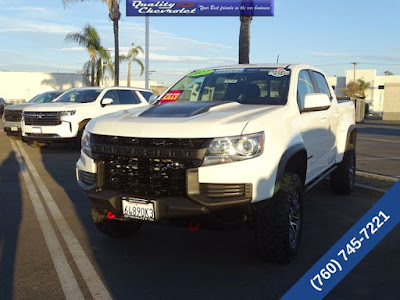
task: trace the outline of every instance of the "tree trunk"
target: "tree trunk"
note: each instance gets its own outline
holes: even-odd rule
[[[240,16],[241,26],[240,24],[239,45],[239,64],[248,64],[249,62],[250,50],[250,36],[251,22],[253,17],[251,16]]]
[[[131,71],[132,60],[130,59],[129,58],[128,66],[127,81],[127,86],[130,87]]]
[[[118,20],[120,19],[115,19],[117,20],[113,20],[114,35],[115,59],[114,64],[115,68],[114,85],[117,86],[119,86],[119,29]]]
[[[94,57],[92,57],[91,68],[91,86],[95,86],[95,68],[96,58]]]

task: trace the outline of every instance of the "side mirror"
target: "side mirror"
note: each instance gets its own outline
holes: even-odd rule
[[[331,102],[328,96],[324,93],[309,93],[311,94],[306,94],[304,101],[303,107],[301,111],[303,112],[314,111],[326,110],[327,109],[331,106]]]
[[[153,104],[158,100],[159,96],[160,95],[151,95],[149,99],[149,104],[151,105]]]
[[[102,107],[104,107],[108,105],[111,105],[113,103],[113,99],[109,98],[103,98],[100,103]]]

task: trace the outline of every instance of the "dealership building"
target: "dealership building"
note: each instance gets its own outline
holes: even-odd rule
[[[0,71],[0,97],[4,98],[6,102],[15,103],[19,103],[28,101],[38,94],[49,91],[56,90],[66,90],[70,88],[84,86],[84,83],[82,74],[70,73],[57,73],[35,72],[18,72]],[[154,81],[150,81],[149,84],[154,93],[158,94],[166,88]],[[145,87],[145,81],[131,81],[131,86],[143,88]],[[112,86],[115,82],[111,79],[103,81],[101,85],[105,87]],[[120,80],[120,86],[126,86],[127,84],[126,80]]]
[[[366,101],[369,105],[369,109],[372,113],[382,115],[384,120],[400,120],[400,75],[381,76],[377,75],[377,70],[373,69],[357,69],[354,74],[354,70],[347,70],[345,78],[336,76],[332,77],[328,77],[328,81],[335,90],[335,91],[338,96],[342,96],[340,89],[344,87],[353,80],[362,79],[366,82],[370,83],[370,87],[365,91]]]

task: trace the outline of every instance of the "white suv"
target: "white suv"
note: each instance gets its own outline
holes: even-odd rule
[[[41,147],[53,142],[74,142],[79,146],[82,133],[86,125],[92,118],[106,114],[131,108],[146,106],[148,105],[147,99],[153,94],[150,90],[136,88],[122,87],[112,87],[103,89],[98,87],[89,87],[85,88],[72,88],[56,99],[55,103],[37,105],[25,108],[23,112],[22,125],[22,138],[27,143]]]

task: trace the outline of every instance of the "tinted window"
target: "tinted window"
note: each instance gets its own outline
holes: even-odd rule
[[[137,98],[135,94],[130,90],[116,90],[117,96],[118,94],[119,104],[136,104],[140,102]]]
[[[57,98],[55,102],[67,102],[84,103],[91,102],[95,101],[102,90],[101,89],[89,90],[85,90],[71,89],[63,94],[58,98]]]
[[[151,96],[154,94],[152,92],[140,91],[139,91],[141,95],[145,98],[146,101],[149,101]]]
[[[311,93],[315,93],[315,92],[310,75],[309,75],[308,71],[304,70],[299,73],[298,85],[297,90],[297,97],[298,103],[300,110],[303,109],[304,105],[304,99],[306,95],[306,94]]]
[[[107,98],[111,98],[113,101],[113,105],[118,104],[119,104],[118,98],[115,92],[116,91],[110,90],[108,91],[107,91],[103,97],[103,99]]]
[[[313,75],[317,85],[320,93],[325,93],[330,98],[331,98],[331,94],[327,83],[323,75],[317,72],[313,72]]]

